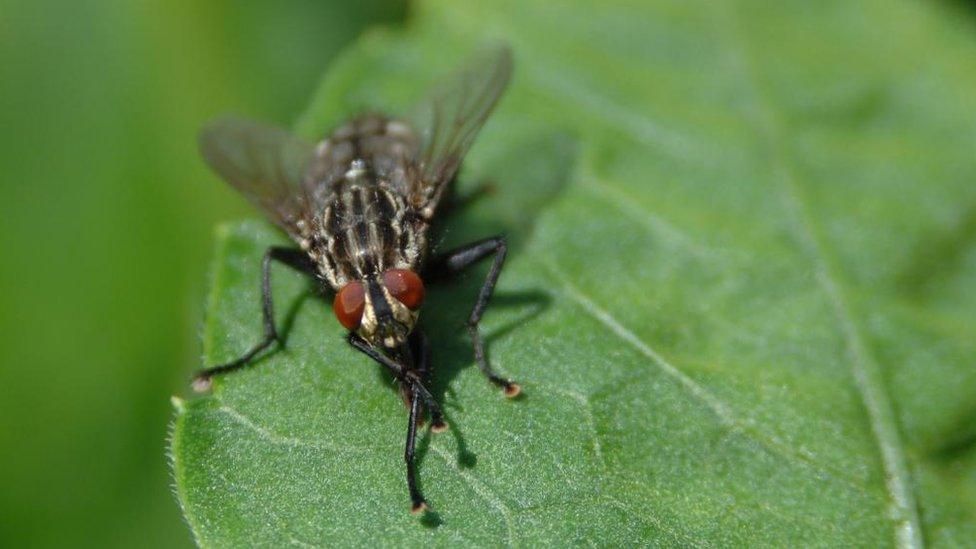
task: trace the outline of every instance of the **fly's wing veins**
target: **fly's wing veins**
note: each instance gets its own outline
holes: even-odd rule
[[[431,216],[446,186],[456,174],[463,158],[507,86],[512,70],[512,53],[506,45],[497,45],[482,50],[469,59],[453,74],[447,77],[442,84],[435,87],[426,99],[417,106],[407,119],[420,136],[421,145],[417,160],[421,175],[415,183],[410,198],[415,207],[427,216]]]
[[[315,158],[315,146],[281,129],[238,118],[227,117],[214,120],[207,124],[201,132],[199,139],[200,150],[207,163],[212,169],[270,217],[274,221],[292,235],[300,235],[299,225],[309,217],[309,201],[303,184],[305,176]]]

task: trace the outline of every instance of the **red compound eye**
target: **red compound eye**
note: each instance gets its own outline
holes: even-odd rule
[[[386,271],[383,275],[383,281],[390,294],[411,310],[417,310],[422,304],[424,297],[424,286],[419,276],[411,270],[403,269],[395,269]]]
[[[334,313],[341,324],[347,329],[351,331],[357,329],[361,322],[364,310],[365,302],[365,290],[363,284],[358,281],[351,281],[341,288],[335,297],[333,305]]]

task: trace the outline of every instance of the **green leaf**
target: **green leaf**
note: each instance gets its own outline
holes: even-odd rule
[[[346,345],[327,304],[287,268],[274,271],[279,326],[288,336],[286,346],[241,372],[217,381],[212,395],[179,403],[171,451],[179,499],[200,545],[474,545],[957,546],[976,540],[976,195],[976,37],[972,23],[941,4],[904,1],[590,3],[515,0],[479,3],[423,1],[406,31],[370,34],[334,66],[298,128],[313,137],[364,106],[399,110],[468,50],[493,37],[508,40],[517,54],[513,86],[471,153],[460,180],[461,196],[488,182],[494,190],[448,220],[443,248],[504,230],[514,247],[482,327],[494,365],[523,384],[526,398],[509,402],[481,378],[462,327],[485,267],[455,283],[432,289],[421,319],[433,343],[436,394],[443,399],[453,430],[423,437],[419,470],[423,489],[436,512],[420,520],[409,515],[402,456],[407,415],[387,375]],[[206,365],[234,358],[260,338],[259,259],[265,247],[284,238],[262,223],[222,228],[205,337]]]

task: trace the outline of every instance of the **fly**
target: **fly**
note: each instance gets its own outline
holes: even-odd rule
[[[270,276],[271,261],[281,262],[316,279],[325,291],[334,295],[333,307],[336,318],[348,331],[347,343],[388,369],[396,379],[409,413],[405,452],[407,485],[414,514],[424,511],[428,506],[416,483],[414,455],[417,428],[424,414],[429,415],[433,433],[448,429],[440,407],[426,387],[432,372],[426,338],[416,324],[425,294],[423,279],[455,274],[489,256],[494,259],[467,322],[475,358],[483,374],[509,397],[518,396],[521,386],[495,373],[487,359],[478,327],[504,263],[507,248],[505,236],[493,236],[438,255],[428,255],[428,232],[444,193],[451,184],[467,151],[507,86],[512,68],[511,52],[502,45],[476,55],[432,91],[405,119],[369,113],[354,119],[315,145],[283,130],[235,118],[221,118],[206,125],[199,138],[202,155],[212,169],[244,195],[290,236],[298,248],[271,246],[262,257],[262,288],[263,340],[234,361],[199,371],[194,377],[194,389],[206,391],[213,376],[238,370],[279,339],[274,323]]]

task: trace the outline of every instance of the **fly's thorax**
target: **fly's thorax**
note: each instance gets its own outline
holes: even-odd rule
[[[327,205],[315,219],[309,246],[309,253],[319,266],[320,274],[337,290],[352,280],[363,280],[391,269],[415,269],[419,265],[425,245],[425,227],[417,222],[404,197],[381,181],[351,180],[337,187]],[[361,164],[357,163],[350,171],[361,169]]]

